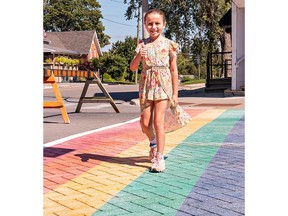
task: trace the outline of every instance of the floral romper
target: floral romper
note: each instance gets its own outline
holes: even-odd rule
[[[139,83],[139,95],[141,114],[145,108],[149,107],[149,101],[168,99],[170,103],[165,114],[165,131],[169,132],[184,126],[192,119],[179,105],[175,107],[172,106],[172,79],[170,71],[170,60],[177,56],[178,48],[178,44],[166,38],[158,42],[154,42],[149,38],[140,41],[136,49],[137,54],[141,48],[141,44],[143,41],[147,50],[147,56],[142,59],[143,70],[141,71],[141,75]]]

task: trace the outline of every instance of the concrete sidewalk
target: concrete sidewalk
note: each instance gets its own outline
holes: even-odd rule
[[[184,127],[178,130],[167,134],[165,151],[166,159],[166,169],[164,173],[150,173],[148,169],[150,165],[148,158],[148,140],[141,131],[137,117],[123,123],[100,129],[93,130],[79,136],[74,136],[58,142],[48,143],[44,148],[44,215],[78,216],[83,215],[150,215],[225,215],[229,216],[238,215],[244,215],[244,127],[245,121],[244,98],[194,98],[187,101],[185,97],[181,97],[180,104],[192,117],[192,121]]]

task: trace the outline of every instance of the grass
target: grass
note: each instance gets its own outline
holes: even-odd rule
[[[135,82],[123,81],[106,80],[105,81],[105,78],[103,82],[103,83],[112,84],[125,84],[127,85],[131,84],[135,84]],[[195,79],[193,80],[189,80],[181,83],[180,85],[196,84],[202,83],[206,83],[206,79],[202,79],[198,80],[199,79]],[[139,81],[138,82],[139,84]]]
[[[109,84],[113,84],[115,85],[119,84],[124,85],[128,85],[135,84],[135,82],[127,81],[118,81],[111,79],[105,79],[105,78],[104,76],[103,83]],[[206,79],[192,79],[188,80],[183,82],[182,81],[180,85],[186,85],[193,84],[206,83]],[[85,79],[81,80],[79,80],[80,82],[84,82],[87,80]],[[102,82],[102,77],[100,79]],[[139,82],[140,81],[136,82],[139,83]]]
[[[186,81],[181,83],[181,85],[193,84],[206,83],[206,79],[199,79],[201,80],[197,79],[192,80]]]

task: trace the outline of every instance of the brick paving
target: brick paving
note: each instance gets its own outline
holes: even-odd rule
[[[111,128],[68,140],[53,146],[44,148],[44,192],[43,199],[44,215],[61,215],[65,216],[84,215],[174,215],[244,215],[244,127],[245,121],[243,109],[231,109],[224,107],[185,107],[186,111],[193,117],[192,121],[183,128],[167,134],[165,151],[167,168],[164,173],[152,173],[148,171],[150,164],[148,158],[148,140],[141,131],[138,120],[116,127]]]

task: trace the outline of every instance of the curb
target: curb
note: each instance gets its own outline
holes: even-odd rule
[[[133,99],[130,101],[130,105],[133,105],[140,106],[139,98],[135,98],[137,99]]]

